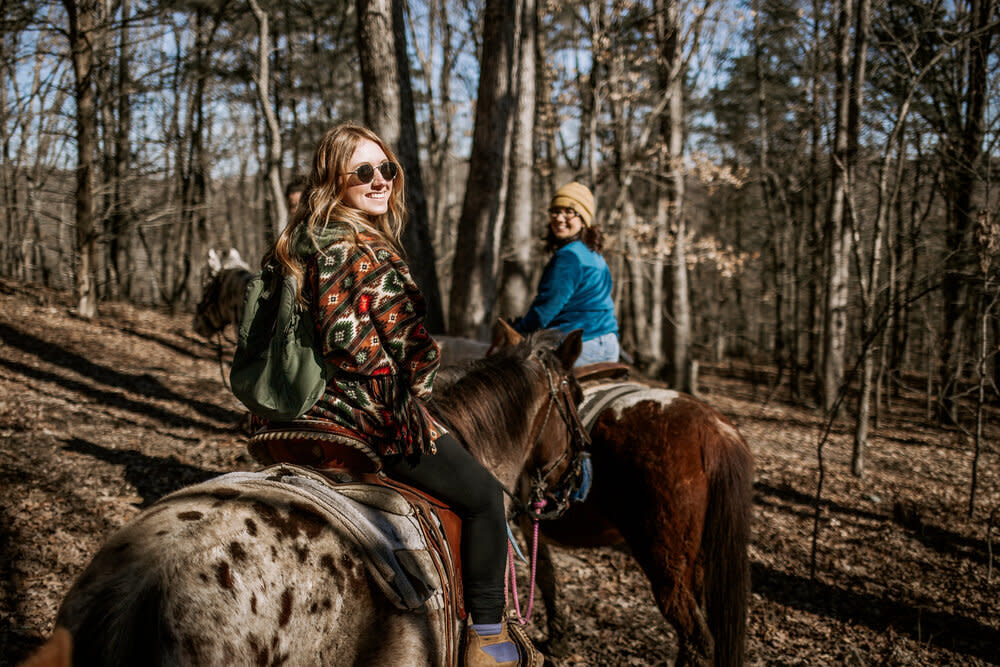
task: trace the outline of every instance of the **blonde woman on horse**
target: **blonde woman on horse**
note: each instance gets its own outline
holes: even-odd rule
[[[567,333],[576,329],[583,329],[583,349],[576,362],[577,366],[600,362],[618,361],[620,352],[617,323],[612,295],[612,277],[606,261],[600,253],[603,243],[602,233],[594,223],[595,199],[589,188],[577,182],[571,182],[560,188],[551,200],[548,215],[547,249],[552,255],[545,267],[534,299],[525,315],[514,323],[514,328],[521,334],[547,328],[556,328]]]
[[[430,399],[441,350],[424,325],[425,303],[405,261],[400,239],[406,219],[403,171],[390,147],[370,129],[347,122],[328,131],[316,147],[308,182],[294,216],[275,244],[273,256],[285,274],[296,276],[301,298],[312,310],[324,358],[335,370],[320,401],[304,415],[304,419],[323,420],[329,429],[366,442],[377,452],[387,475],[447,502],[462,519],[462,565],[465,606],[472,617],[465,635],[464,664],[473,667],[531,664],[538,654],[521,633],[511,633],[504,618],[504,570],[508,551],[503,486],[430,414],[424,404]]]

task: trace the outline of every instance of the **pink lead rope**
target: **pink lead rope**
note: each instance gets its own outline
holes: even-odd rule
[[[532,543],[532,550],[530,564],[529,598],[526,613],[522,615],[518,599],[516,572],[512,544],[508,542],[508,576],[505,582],[505,604],[508,600],[507,593],[509,584],[510,595],[513,599],[513,605],[519,625],[526,625],[529,621],[532,613],[535,587],[537,560],[537,551],[539,535],[539,521],[538,517],[546,504],[545,500],[535,501],[532,506],[534,511]]]

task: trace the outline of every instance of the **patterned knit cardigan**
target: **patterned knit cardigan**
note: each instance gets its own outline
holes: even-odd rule
[[[359,245],[351,238],[328,233],[319,239],[320,249],[309,257],[308,268],[312,304],[323,355],[337,371],[327,385],[325,394],[304,418],[330,421],[329,427],[370,444],[381,455],[435,452],[434,440],[446,431],[431,418],[420,399],[429,399],[440,360],[440,349],[424,327],[425,302],[404,261],[389,245],[372,235],[361,236]]]

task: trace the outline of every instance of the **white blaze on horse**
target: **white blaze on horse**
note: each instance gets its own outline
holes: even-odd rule
[[[230,248],[223,256],[211,248],[209,252],[201,300],[197,306],[193,325],[196,332],[207,339],[220,332],[229,324],[233,325],[234,330],[238,331],[241,319],[246,286],[252,275],[249,265],[241,258],[239,253],[235,248]]]
[[[334,517],[330,507],[347,503],[330,495],[343,495],[353,502],[373,487],[400,520],[427,521],[390,498],[392,482],[372,487],[359,483],[357,474],[341,488],[332,482],[350,477],[342,470],[312,471],[285,464],[257,473],[232,473],[178,491],[156,502],[111,536],[65,596],[56,620],[57,632],[39,655],[64,655],[68,631],[75,665],[222,665],[275,664],[298,665],[454,665],[461,621],[453,597],[434,589],[392,581],[404,572],[422,574],[425,584],[439,562],[416,549],[404,557],[390,549],[378,560],[368,548],[385,543],[358,530],[359,521],[344,520],[343,514],[374,516],[372,508],[347,510]],[[585,443],[575,408],[582,396],[571,369],[580,349],[579,332],[566,338],[543,331],[494,356],[473,363],[464,375],[434,394],[436,407],[477,458],[510,490],[523,474],[548,481],[542,492],[560,496]],[[386,564],[396,559],[399,572]]]

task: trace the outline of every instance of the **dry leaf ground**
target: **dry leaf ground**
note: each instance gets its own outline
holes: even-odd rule
[[[753,585],[747,646],[749,665],[1000,665],[1000,562],[988,534],[989,514],[1000,505],[1000,426],[995,408],[989,415],[974,516],[967,515],[973,444],[959,430],[938,428],[925,420],[922,399],[916,391],[903,393],[873,431],[863,480],[848,474],[852,423],[838,421],[824,450],[826,468],[820,512],[815,576],[810,576],[818,443],[823,424],[817,412],[767,396],[766,376],[751,368],[728,367],[703,370],[703,396],[734,420],[750,444],[757,461],[752,558]],[[240,406],[223,385],[215,350],[192,333],[190,316],[104,303],[99,318],[89,322],[74,317],[67,295],[9,281],[0,283],[0,665],[15,665],[48,635],[62,594],[109,533],[166,492],[225,471],[255,467],[244,452]],[[669,665],[676,651],[674,635],[656,608],[646,582],[625,550],[556,550],[565,597],[576,623],[573,654],[550,665]],[[536,607],[533,637],[544,639]]]

